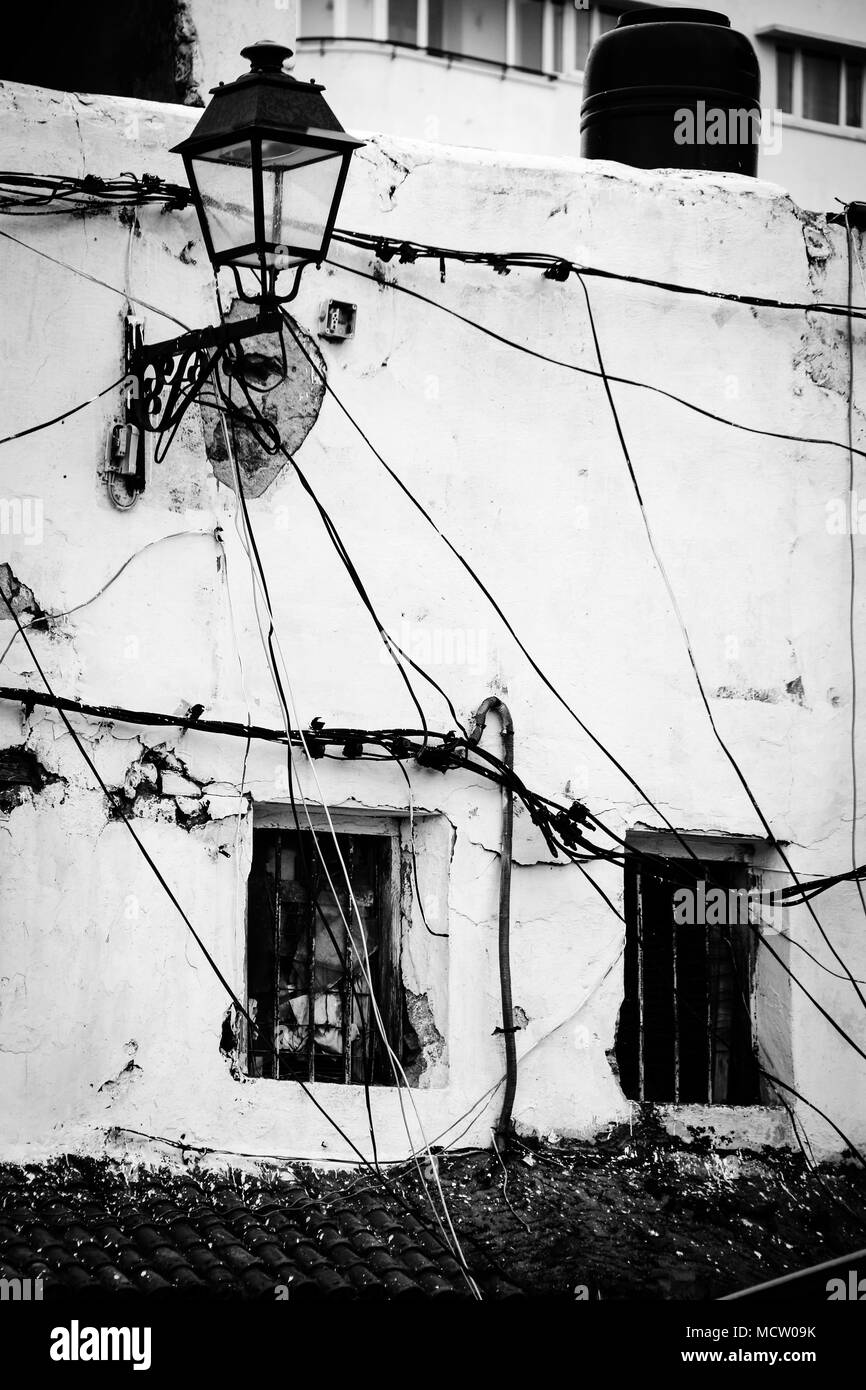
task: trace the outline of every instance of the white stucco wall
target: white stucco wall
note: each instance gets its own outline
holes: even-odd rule
[[[332,383],[381,451],[491,586],[530,650],[590,726],[684,832],[760,836],[760,825],[711,734],[665,590],[650,554],[600,382],[503,347],[428,306],[340,270],[307,271],[293,314],[309,333],[326,296],[358,304],[356,338],[340,346],[319,341]],[[294,1084],[233,1080],[218,1045],[227,998],[53,712],[0,702],[0,746],[27,745],[60,781],[31,794],[0,823],[0,1070],[3,1158],[129,1143],[128,1129],[223,1151],[336,1159],[348,1152]],[[687,623],[717,720],[801,874],[836,873],[850,864],[848,542],[827,530],[827,501],[847,491],[846,452],[740,433],[634,387],[613,387],[649,514]],[[118,401],[112,394],[54,427],[0,447],[0,498],[39,500],[43,535],[1,535],[2,558],[53,614],[87,602],[131,555],[130,567],[102,596],[31,640],[57,692],[95,703],[164,710],[202,701],[210,718],[246,718],[228,593],[255,723],[281,723],[254,624],[247,568],[234,529],[234,494],[213,478],[196,408],[132,512],[113,510],[97,473]],[[459,247],[540,249],[642,277],[798,301],[845,299],[844,236],[804,217],[776,186],[733,178],[646,173],[573,159],[512,158],[373,136],[353,163],[341,225]],[[468,578],[327,400],[298,458],[337,524],[388,628],[427,641],[431,673],[448,688],[464,721],[491,690],[506,698],[515,717],[517,769],[529,785],[552,796],[580,795],[620,833],[660,823],[542,686]],[[215,320],[214,298],[193,212],[140,211],[140,237],[112,213],[0,221],[33,250],[2,241],[4,435],[91,398],[120,374],[124,291],[196,327]],[[553,864],[525,814],[516,819],[513,901],[514,1002],[525,1014],[515,1118],[524,1128],[587,1136],[630,1112],[608,1062],[622,990],[622,926],[574,868]],[[608,370],[656,385],[746,424],[839,440],[846,436],[844,320],[589,281]],[[496,949],[500,796],[466,775],[411,771],[417,808],[454,827],[444,942],[413,933],[413,990],[429,982],[448,1047],[448,1081],[413,1093],[429,1137],[460,1134],[458,1120],[503,1074]],[[250,506],[301,719],[377,728],[415,722],[414,711],[290,469]],[[148,745],[168,745],[204,789],[212,820],[189,832],[152,810],[136,827],[228,979],[243,994],[244,890],[252,823],[238,799],[243,742],[73,720],[108,785],[120,787]],[[194,111],[5,86],[0,91],[0,167],[46,172],[182,174],[169,149],[195,122]],[[580,284],[474,267],[390,264],[387,275],[516,340],[581,366],[596,366]],[[786,1023],[773,1014],[773,1041],[792,1056],[794,1085],[862,1144],[866,1138],[862,1064],[794,987]],[[406,812],[406,782],[386,764],[317,763],[327,802],[336,807]],[[855,893],[837,889],[817,901],[821,920],[858,978],[866,978],[862,914]],[[851,988],[781,941],[806,986],[862,1041],[864,1020]],[[245,786],[258,802],[287,804],[283,753],[265,744],[252,747]],[[361,1089],[319,1085],[316,1092],[361,1149],[370,1151]],[[373,1096],[380,1158],[407,1151],[395,1092]],[[720,1116],[721,1127],[753,1141],[786,1137],[783,1111]],[[41,686],[19,638],[0,667],[2,684]],[[839,1139],[811,1111],[799,1108],[817,1153],[839,1152]],[[835,969],[803,910],[789,922],[794,936]],[[481,1108],[461,1141],[487,1143],[497,1103]],[[179,331],[154,309],[140,308],[149,342]],[[432,727],[451,724],[439,698],[423,691]],[[592,874],[620,902],[621,876],[608,866]],[[38,250],[117,288],[120,295],[34,253]],[[334,248],[334,260],[367,269],[367,256]],[[214,526],[222,526],[229,567],[217,566]]]

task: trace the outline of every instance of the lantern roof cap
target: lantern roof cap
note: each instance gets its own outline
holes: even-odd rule
[[[291,49],[270,40],[262,40],[243,49],[242,56],[250,59],[250,69],[232,82],[220,84],[212,89],[212,98],[191,134],[173,149],[173,153],[194,154],[197,148],[213,147],[261,127],[272,135],[276,132],[298,135],[308,132],[331,136],[340,147],[365,143],[347,134],[322,95],[323,86],[313,81],[302,82],[283,70],[283,62],[293,54]]]

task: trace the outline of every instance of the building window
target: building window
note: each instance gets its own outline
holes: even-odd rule
[[[362,38],[374,38],[374,0],[346,0],[346,29],[349,36]]]
[[[417,0],[389,0],[388,7],[388,38],[393,41],[411,44],[418,44],[418,12]]]
[[[554,72],[562,72],[564,62],[564,5],[555,3],[552,8],[552,42],[551,65]]]
[[[819,51],[780,45],[776,49],[777,106],[783,112],[823,124],[859,130],[863,128],[863,84],[864,64],[860,58],[826,50]]]
[[[405,1003],[400,964],[400,856],[397,823],[371,833],[296,832],[282,829],[254,829],[247,915],[247,984],[249,1013],[259,1027],[259,1036],[247,1039],[248,1070],[252,1076],[342,1083],[393,1084],[393,1074],[383,1040],[372,1016],[370,992],[358,959],[365,957],[388,1042],[402,1062]],[[344,861],[363,925],[363,934],[352,909],[334,838]]]
[[[791,49],[779,48],[777,52],[777,106],[782,112],[793,113],[793,88],[794,54]]]
[[[544,5],[541,0],[517,0],[515,11],[517,52],[516,59],[517,65],[541,72],[543,66],[543,45]]]
[[[551,75],[582,70],[590,44],[615,25],[619,15],[626,10],[642,7],[638,0],[617,0],[601,7],[580,8],[571,0],[299,0],[298,39],[357,39],[414,46],[438,54],[453,55]]]
[[[507,62],[507,26],[508,0],[428,0],[428,47],[502,63]]]
[[[627,861],[625,884],[626,945],[624,997],[617,1030],[616,1055],[621,1085],[628,1098],[646,1102],[745,1105],[759,1102],[760,1090],[752,1027],[755,932],[750,924],[749,891],[757,885],[746,865],[725,860],[698,862],[687,859],[668,861],[671,870],[655,872],[635,857]]]

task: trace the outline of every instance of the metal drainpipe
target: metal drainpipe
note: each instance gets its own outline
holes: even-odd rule
[[[502,1028],[505,1046],[506,1078],[502,1108],[495,1136],[497,1147],[501,1154],[506,1152],[512,1123],[512,1113],[517,1081],[517,1058],[513,1012],[510,958],[510,907],[513,831],[513,797],[510,789],[503,787],[503,816],[500,870],[498,949],[502,1008]],[[480,742],[488,713],[495,712],[500,719],[505,765],[509,771],[513,770],[514,754],[514,734],[512,717],[506,703],[491,695],[479,706],[470,738],[473,744]]]

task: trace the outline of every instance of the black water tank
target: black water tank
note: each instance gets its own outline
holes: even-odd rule
[[[651,7],[621,15],[616,28],[603,35],[590,51],[585,70],[581,122],[581,155],[586,158],[613,160],[640,168],[689,168],[757,175],[761,77],[755,51],[746,36],[731,29],[729,19],[720,13],[698,9]]]

